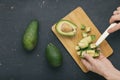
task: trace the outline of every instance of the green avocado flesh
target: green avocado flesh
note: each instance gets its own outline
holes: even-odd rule
[[[78,44],[75,46],[75,50],[76,50],[78,56],[79,55],[81,58],[84,58],[84,54],[88,54],[94,58],[99,57],[100,54],[100,50],[98,50],[98,46],[95,45],[94,41],[96,39],[96,36],[95,35],[89,34],[91,31],[90,27],[86,27],[86,29],[85,29],[85,26],[82,25],[82,28],[81,29],[82,31],[81,32],[82,32],[82,39],[78,42]],[[89,33],[88,33],[89,32]]]
[[[56,25],[55,27],[57,32],[62,35],[67,36],[74,36],[76,33],[77,26],[73,23],[67,20],[60,20]]]
[[[84,58],[84,54],[86,53],[93,57],[94,57],[94,58],[99,56],[99,51],[97,49],[97,45],[96,47],[95,43],[91,43],[95,40],[95,35],[91,35],[89,36],[84,38],[80,40],[78,44],[75,48],[77,50],[77,54],[82,58]]]

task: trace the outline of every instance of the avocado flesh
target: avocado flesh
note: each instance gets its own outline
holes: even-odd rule
[[[73,23],[67,20],[61,20],[56,24],[55,28],[56,26],[56,31],[60,34],[66,36],[74,36],[76,34],[76,30],[77,26]],[[64,30],[64,28],[65,28],[65,29]]]

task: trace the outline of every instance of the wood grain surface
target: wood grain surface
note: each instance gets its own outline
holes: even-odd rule
[[[90,34],[92,34],[96,35],[96,41],[100,36],[101,34],[97,28],[90,19],[85,12],[81,7],[79,7],[77,8],[69,13],[69,14],[62,19],[67,20],[74,22],[73,23],[77,25],[77,32],[75,36],[73,37],[69,37],[63,36],[57,33],[55,29],[55,23],[52,27],[52,30],[54,33],[64,46],[75,61],[78,65],[83,71],[84,72],[88,72],[88,71],[85,67],[81,62],[80,58],[76,53],[75,47],[82,37],[80,28],[81,24],[83,24],[89,27],[91,27],[91,31]],[[112,48],[110,46],[106,40],[104,40],[100,46],[102,52],[106,57],[110,56],[113,52]]]

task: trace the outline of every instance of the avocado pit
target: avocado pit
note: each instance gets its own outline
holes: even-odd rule
[[[76,33],[77,26],[73,23],[67,20],[61,20],[56,24],[55,28],[56,26],[56,31],[60,34],[66,36],[74,36]]]
[[[73,28],[69,25],[65,23],[63,23],[61,27],[61,31],[64,32],[72,32],[73,30]]]

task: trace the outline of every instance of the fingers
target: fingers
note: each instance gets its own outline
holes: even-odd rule
[[[117,10],[114,11],[113,14],[114,15],[120,14],[120,7],[118,7]]]
[[[112,15],[109,21],[111,23],[109,24],[116,22],[116,21],[120,21],[120,7],[118,7],[117,10],[116,9],[113,13],[113,17]],[[114,27],[109,29],[108,32],[109,33],[115,32],[116,31],[120,29],[120,23],[119,23]]]
[[[94,59],[88,54],[84,54],[84,57],[88,62],[93,63],[94,61]]]
[[[117,10],[120,10],[120,7],[118,7]]]
[[[113,15],[117,15],[120,14],[120,9],[119,11],[117,10],[113,12]]]
[[[91,71],[92,69],[92,64],[94,63],[94,59],[88,54],[84,54],[84,58],[86,59],[81,59],[82,63],[84,64],[87,69]]]
[[[110,18],[109,22],[112,23],[116,21],[120,21],[120,7],[119,7],[113,12],[113,16]]]
[[[81,59],[81,61],[85,66],[88,70],[91,70],[91,64],[87,61],[85,59]]]
[[[111,17],[109,22],[112,23],[116,21],[120,21],[120,14],[116,15],[114,15]]]
[[[108,32],[108,33],[112,33],[120,29],[120,23],[119,23],[114,27],[109,29]]]

